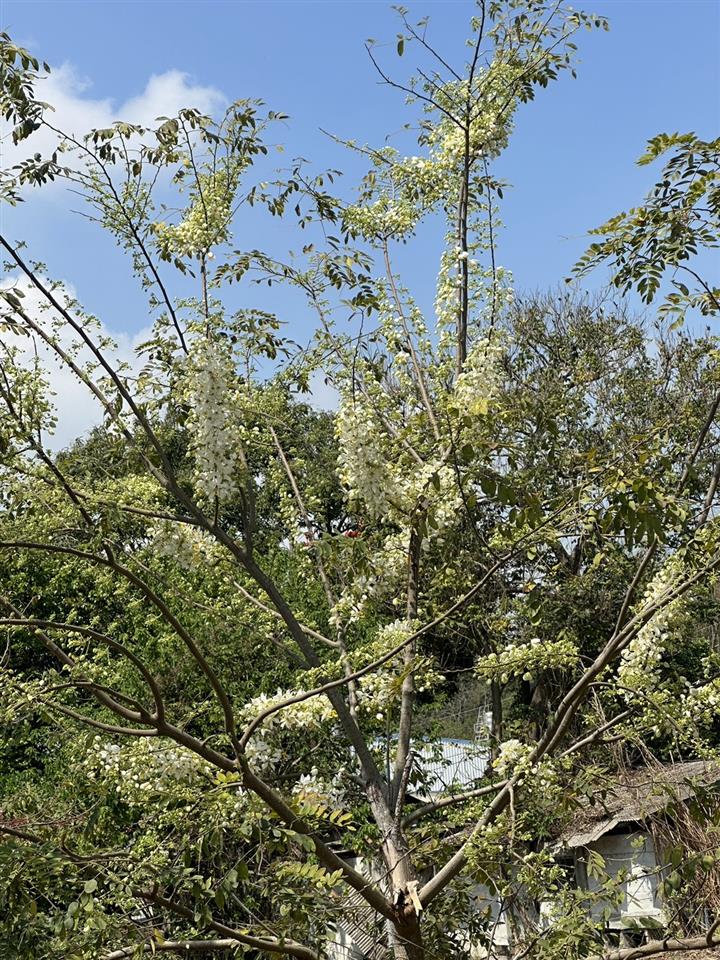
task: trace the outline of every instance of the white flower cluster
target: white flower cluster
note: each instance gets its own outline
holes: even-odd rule
[[[432,513],[435,530],[442,529],[452,522],[461,506],[462,502],[454,469],[451,465],[431,461],[419,469],[407,470],[395,479],[393,485],[396,501],[403,511],[408,514],[415,510],[423,499]]]
[[[487,338],[481,338],[473,346],[468,354],[463,371],[457,378],[454,387],[454,402],[461,414],[473,417],[482,417],[488,413],[491,401],[496,397],[502,381],[501,357],[502,351],[498,341]]]
[[[472,98],[482,98],[482,103],[487,105],[487,110],[475,110],[469,133],[469,145],[471,158],[481,155],[488,157],[496,157],[507,144],[517,99],[507,102],[507,90],[513,89],[516,79],[516,68],[497,59],[487,67],[477,72],[474,78],[473,89],[468,91],[468,81],[462,80],[447,84],[445,90],[449,108],[458,99],[464,100],[469,93]],[[466,142],[464,129],[448,118],[444,118],[435,128],[430,138],[434,146],[434,154],[448,165],[456,166],[464,161]],[[498,110],[498,104],[503,104],[502,112]]]
[[[232,201],[237,180],[224,172],[211,175],[200,175],[197,194],[193,199],[183,219],[176,225],[159,222],[154,225],[154,232],[160,249],[167,255],[194,257],[207,254],[211,247],[227,240],[232,210]]]
[[[397,240],[406,237],[412,233],[425,213],[444,198],[452,188],[447,178],[450,168],[445,158],[439,155],[425,157],[415,156],[400,158],[396,151],[387,148],[378,154],[372,176],[372,187],[361,202],[348,206],[345,211],[344,222],[347,228],[371,241],[379,237],[392,237]]]
[[[359,577],[354,580],[351,588],[344,590],[332,608],[328,618],[331,625],[336,629],[345,624],[355,623],[359,621],[363,613],[366,603],[374,591],[374,587],[369,578]]]
[[[512,676],[520,676],[530,683],[540,672],[551,669],[570,669],[578,662],[579,654],[576,646],[567,636],[553,641],[544,641],[539,638],[534,638],[527,643],[521,644],[510,643],[499,652],[486,655],[477,661],[475,669],[477,675],[489,681],[495,680],[507,684]]]
[[[359,709],[378,720],[384,719],[386,713],[399,698],[402,674],[405,666],[402,652],[379,669],[367,674],[358,682],[357,699]],[[395,621],[382,627],[374,641],[362,648],[362,660],[358,660],[356,666],[371,662],[403,643],[417,628],[417,623],[403,619]],[[413,666],[416,689],[421,692],[440,685],[444,679],[433,661],[425,657],[418,657]]]
[[[481,152],[496,154],[500,150],[502,132],[494,118],[480,116],[472,123],[470,135],[470,148],[471,156],[476,155]],[[465,135],[463,130],[455,124],[448,124],[445,129],[439,152],[440,157],[450,164],[456,164],[464,158],[465,146]],[[502,139],[507,140],[506,134]]]
[[[320,777],[318,769],[314,766],[308,774],[303,774],[293,787],[292,794],[302,802],[314,804],[318,803],[337,809],[343,809],[346,805],[346,796],[344,786],[345,769],[341,767],[329,782]]]
[[[329,621],[335,628],[348,624],[357,623],[363,615],[370,600],[388,600],[397,605],[405,603],[405,598],[399,595],[398,590],[407,567],[409,534],[405,529],[387,535],[379,546],[368,559],[370,570],[366,573],[356,575],[344,589],[330,612]]]
[[[332,706],[325,696],[314,696],[298,703],[295,703],[272,714],[263,722],[263,729],[266,735],[275,730],[320,729],[332,721],[335,715]],[[288,690],[279,689],[273,697],[262,693],[246,703],[242,709],[241,714],[243,721],[249,722],[269,707],[274,706],[287,699],[305,693],[304,689]],[[269,748],[269,742],[264,744],[265,749]]]
[[[508,779],[513,778],[518,783],[523,783],[526,791],[534,794],[539,804],[552,806],[558,800],[558,792],[562,790],[562,781],[552,761],[546,760],[534,764],[531,759],[533,745],[523,743],[515,738],[500,743],[498,754],[494,766],[495,772],[500,776]]]
[[[336,417],[336,431],[340,446],[339,465],[339,477],[348,488],[350,501],[361,501],[368,517],[374,519],[383,517],[390,507],[391,483],[386,461],[383,454],[372,415],[358,399],[344,399]]]
[[[500,744],[494,767],[497,773],[505,777],[513,776],[525,770],[530,771],[532,766],[530,762],[531,747],[516,739],[510,739]]]
[[[175,744],[170,744],[152,739],[140,739],[126,746],[104,740],[97,735],[93,742],[93,748],[85,762],[89,779],[107,784],[128,803],[144,803],[148,794],[154,794],[171,792],[180,784],[190,785],[212,774],[212,767],[195,754]]]
[[[358,706],[367,714],[374,715],[377,720],[383,720],[386,712],[397,699],[399,691],[398,679],[403,662],[401,653],[393,660],[389,661],[379,669],[367,674],[359,681],[357,693]],[[397,620],[381,628],[374,642],[367,645],[362,652],[362,662],[371,662],[401,644],[412,632],[414,625],[406,620]]]
[[[429,148],[427,157],[415,156],[400,158],[395,150],[386,148],[375,153],[374,169],[366,180],[364,201],[346,208],[344,226],[371,241],[380,236],[392,236],[396,239],[403,239],[412,233],[423,216],[444,202],[454,192],[463,173],[467,142],[464,130],[453,121],[443,117],[424,141]],[[475,89],[471,93],[490,105],[490,110],[476,110],[469,131],[470,158],[497,156],[507,143],[515,101],[505,105],[500,116],[493,105],[506,100],[506,91],[513,85],[507,81],[510,69],[502,63],[496,63],[475,79]],[[435,91],[435,95],[446,98],[449,111],[459,101],[464,101],[468,93],[467,81],[458,81]]]
[[[272,738],[265,738],[255,735],[247,745],[245,754],[253,769],[261,773],[268,773],[277,771],[278,767],[286,757],[278,744],[272,742]]]
[[[623,652],[618,672],[618,680],[622,685],[631,689],[645,690],[656,685],[658,667],[663,655],[676,635],[685,610],[685,601],[681,596],[657,610],[640,629]],[[661,599],[681,581],[683,574],[682,559],[675,555],[659,572],[648,585],[638,612],[642,613]]]
[[[546,801],[551,800],[552,792],[562,788],[562,783],[551,761],[546,761],[532,766],[531,771],[533,775],[532,780],[532,789],[542,797]]]
[[[193,349],[188,376],[188,393],[191,406],[190,427],[192,431],[198,491],[210,502],[225,502],[236,493],[238,478],[238,433],[235,416],[233,383],[234,373],[231,356],[216,343],[205,338]]]
[[[416,205],[407,200],[396,200],[383,196],[371,204],[359,204],[346,208],[344,218],[348,228],[368,239],[380,236],[392,236],[396,238],[405,236],[412,232],[418,222],[418,211]]]
[[[709,725],[720,715],[720,679],[716,678],[707,684],[689,691],[683,702],[683,715],[686,720]]]
[[[212,537],[206,531],[187,524],[165,520],[161,520],[150,528],[151,548],[156,554],[172,559],[185,569],[194,569],[211,559],[216,543]]]

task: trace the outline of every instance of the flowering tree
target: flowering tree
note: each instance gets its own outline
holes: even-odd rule
[[[2,47],[3,110],[20,145],[39,129],[57,136],[57,149],[3,172],[3,197],[17,203],[24,187],[64,179],[87,198],[92,219],[116,238],[148,296],[154,327],[134,366],[121,365],[99,322],[4,235],[0,238],[14,281],[3,289],[0,431],[3,476],[1,625],[9,637],[2,711],[42,748],[49,793],[13,780],[2,819],[3,911],[19,956],[126,957],[163,950],[323,958],[339,919],[378,934],[373,954],[402,960],[457,955],[472,937],[491,936],[468,896],[479,881],[504,893],[534,890],[570,920],[523,942],[526,953],[597,949],[599,934],[558,881],[558,868],[537,838],[565,799],[572,765],[610,731],[670,731],[681,749],[713,726],[719,679],[715,665],[672,688],[662,679],[672,648],[720,563],[714,514],[718,364],[714,344],[660,338],[656,346],[619,309],[518,303],[494,252],[502,187],[492,167],[508,141],[516,106],[573,64],[575,32],[603,21],[539,0],[478,6],[469,64],[457,71],[429,47],[425,30],[403,12],[398,54],[413,45],[431,64],[407,84],[396,81],[369,49],[381,77],[422,107],[418,156],[347,144],[367,156],[371,169],[352,203],[328,193],[334,174],[312,175],[299,163],[278,179],[250,179],[280,116],[239,101],[217,122],[189,108],[151,130],[124,123],[79,138],[57,129],[35,93],[40,65],[5,37]],[[493,763],[489,777],[471,788],[423,801],[417,740],[444,694],[443,650],[458,637],[493,699]],[[55,455],[47,445],[55,417],[41,359],[46,354],[72,373],[104,412],[103,455]],[[393,267],[393,249],[440,223],[444,238],[433,307],[418,304]],[[312,346],[297,351],[266,307],[237,307],[237,292],[281,285],[302,293],[318,320]],[[234,247],[250,207],[295,220],[308,236],[301,259]],[[341,397],[336,414],[317,418],[293,401],[320,370]],[[594,591],[604,578],[613,585],[591,641],[576,610],[581,590]],[[502,713],[525,690],[540,708],[530,726]],[[317,462],[337,453],[339,486]],[[345,333],[334,318],[351,313],[356,325]]]

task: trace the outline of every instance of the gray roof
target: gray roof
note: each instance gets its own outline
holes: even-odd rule
[[[596,793],[595,802],[581,808],[563,830],[559,838],[562,846],[569,849],[588,845],[620,825],[641,823],[649,817],[664,810],[674,801],[687,799],[693,795],[698,785],[710,785],[720,781],[720,766],[702,760],[676,764],[650,766],[639,769],[624,771],[614,782],[610,782],[605,796]]]

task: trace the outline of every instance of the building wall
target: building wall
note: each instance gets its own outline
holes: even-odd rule
[[[495,947],[508,947],[508,927],[506,914],[500,901],[496,895],[491,894],[487,887],[479,885],[474,888],[472,895],[473,907],[484,912],[490,910],[490,917],[489,929]],[[484,957],[487,952],[484,948],[472,946],[470,950],[470,956],[474,959]]]
[[[643,831],[637,830],[631,832],[609,833],[577,852],[576,870],[579,885],[591,892],[598,892],[602,882],[587,873],[587,849],[601,855],[605,863],[605,872],[613,879],[622,871],[626,871],[628,878],[621,885],[622,900],[619,906],[612,904],[612,914],[607,924],[612,928],[621,928],[625,921],[633,920],[638,921],[645,916],[662,922],[663,916],[659,891],[660,878],[657,859],[651,837]],[[592,906],[592,916],[599,921],[608,902],[600,902]]]

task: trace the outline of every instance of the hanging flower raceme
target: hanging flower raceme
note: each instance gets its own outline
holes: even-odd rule
[[[475,667],[477,675],[485,679],[488,683],[493,680],[503,683],[508,683],[512,677],[520,677],[531,683],[539,674],[551,670],[569,670],[575,667],[579,659],[579,652],[575,643],[569,637],[563,636],[551,641],[534,638],[527,643],[515,644],[511,643],[497,653],[491,653],[479,659]]]
[[[188,399],[191,407],[189,422],[195,459],[197,492],[208,502],[226,502],[237,492],[239,479],[239,448],[235,396],[235,376],[231,355],[219,343],[206,339],[195,347],[190,360],[187,384]]]
[[[533,767],[530,759],[531,747],[517,739],[510,739],[500,744],[495,764],[495,770],[501,776],[517,776],[520,771],[528,771]]]
[[[340,446],[339,465],[339,477],[349,490],[349,500],[361,503],[368,518],[377,519],[387,514],[392,498],[392,480],[381,447],[381,440],[371,412],[358,399],[344,399],[336,417],[336,431]]]
[[[373,169],[366,178],[360,201],[344,208],[344,226],[351,232],[371,241],[380,237],[402,239],[411,235],[427,212],[444,200],[453,189],[452,182],[448,179],[449,165],[437,156],[422,156],[401,157],[395,149],[385,147],[373,152]]]
[[[127,802],[139,805],[146,803],[149,794],[167,794],[170,798],[183,785],[193,785],[208,777],[212,771],[211,766],[195,754],[178,745],[144,739],[128,744],[120,744],[107,741],[97,735],[84,764],[89,779],[107,785]]]
[[[174,560],[182,567],[189,570],[194,569],[210,560],[216,544],[214,540],[206,531],[181,523],[162,519],[149,530],[152,551],[157,554]]]
[[[717,555],[720,528],[716,517],[708,521],[698,532],[690,549],[682,550],[671,557],[650,582],[635,615],[649,614],[648,618],[623,652],[618,671],[618,682],[627,701],[636,703],[641,712],[641,718],[652,733],[684,737],[695,746],[698,727],[709,726],[715,722],[720,706],[720,684],[712,658],[705,660],[706,684],[692,684],[687,678],[674,676],[671,671],[665,671],[663,660],[680,649],[694,616],[692,606],[692,591],[688,591],[667,602],[669,597],[691,578],[698,565]],[[634,720],[634,730],[638,729],[639,718]],[[707,587],[707,581],[701,585],[701,590]]]
[[[678,633],[686,607],[685,600],[681,597],[657,609],[639,630],[622,654],[618,675],[618,682],[630,690],[645,690],[658,685],[658,669],[661,659]],[[660,570],[647,587],[639,612],[647,610],[663,598],[682,581],[684,572],[683,559],[676,555]]]
[[[301,729],[310,730],[322,729],[335,720],[335,714],[332,706],[326,697],[318,695],[279,709],[264,720],[262,726],[265,749],[273,732]],[[260,694],[246,703],[239,712],[240,719],[244,722],[250,722],[268,708],[272,708],[286,700],[302,695],[308,691],[300,688],[289,690],[278,689],[275,695]]]
[[[311,803],[320,803],[330,806],[338,810],[346,807],[347,802],[344,779],[346,772],[344,768],[340,770],[330,779],[326,779],[321,776],[317,767],[313,766],[308,774],[303,774],[292,789],[292,794],[304,804]]]
[[[453,401],[461,416],[481,417],[488,413],[492,400],[497,396],[502,380],[501,356],[503,351],[497,340],[483,337],[476,342],[469,352],[462,373],[458,376],[454,388]]]
[[[175,256],[196,257],[208,254],[212,247],[228,240],[233,198],[237,185],[237,174],[228,174],[225,170],[209,174],[201,174],[198,179],[196,193],[182,220],[176,224],[159,222],[154,225],[154,231],[161,253],[166,257]]]

